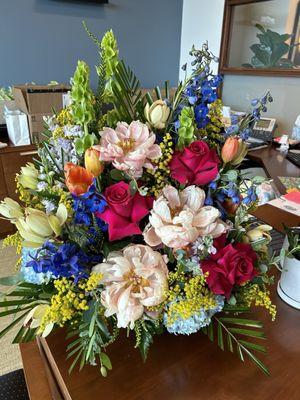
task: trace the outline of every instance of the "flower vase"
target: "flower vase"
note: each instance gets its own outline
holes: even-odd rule
[[[277,290],[278,294],[283,301],[295,308],[300,309],[300,260],[293,258],[285,257],[283,265],[281,272],[281,277],[278,283]]]

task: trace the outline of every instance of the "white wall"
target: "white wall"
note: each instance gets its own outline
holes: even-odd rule
[[[181,40],[180,63],[180,67],[186,63],[189,59],[189,52],[193,44],[194,44],[196,48],[200,48],[205,41],[208,41],[209,48],[217,57],[219,54],[222,25],[224,4],[224,0],[183,0],[183,12],[182,21]],[[184,76],[184,72],[180,68],[179,77],[181,81]],[[214,68],[216,73],[218,67],[215,64]]]
[[[297,115],[300,114],[300,78],[290,77],[280,77],[236,75],[226,75],[224,79],[223,92],[223,102],[227,105],[231,105],[234,109],[247,110],[250,104],[251,99],[263,95],[268,88],[274,97],[274,101],[270,106],[268,112],[264,115],[277,118],[279,127],[278,133],[291,133],[292,127]],[[224,4],[224,0],[183,0],[183,14],[181,40],[180,65],[183,65],[187,60],[189,50],[193,43],[199,47],[205,40],[208,40],[210,49],[218,56],[220,47]],[[184,76],[180,70],[180,79]]]

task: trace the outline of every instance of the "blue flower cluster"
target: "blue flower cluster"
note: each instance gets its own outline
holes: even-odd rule
[[[199,129],[204,128],[210,121],[208,116],[209,110],[209,104],[217,100],[217,89],[220,85],[222,81],[222,77],[219,75],[214,76],[210,79],[206,76],[202,77],[200,73],[199,77],[195,77],[187,88],[185,93],[188,98],[188,100],[191,105],[195,105],[194,111],[196,123]]]
[[[40,285],[40,284],[48,282],[51,278],[52,277],[51,272],[36,272],[29,263],[29,262],[33,260],[36,255],[38,251],[38,249],[27,248],[23,247],[22,252],[22,262],[21,266],[20,271],[22,278],[25,282],[27,282]]]
[[[252,121],[258,121],[261,117],[262,112],[267,112],[266,104],[274,100],[268,91],[265,95],[260,98],[256,98],[251,101],[252,109],[249,115],[250,118],[249,123],[255,123]],[[225,133],[224,136],[226,137],[240,134],[239,135],[243,141],[248,139],[251,133],[251,128],[247,127],[242,130],[239,122],[239,118],[234,115],[231,118],[231,125],[225,129]]]
[[[98,213],[96,212],[102,213],[104,210],[107,204],[103,197],[96,192],[96,188],[94,184],[93,184],[86,193],[82,194],[83,195],[77,196],[73,195],[74,222],[77,224],[83,224],[87,226],[91,225],[93,221],[93,214]],[[105,224],[98,218],[97,223],[99,220],[99,226],[102,230],[106,230]]]
[[[216,197],[219,202],[224,202],[226,198],[230,198],[233,202],[233,203],[238,204],[241,202],[240,193],[236,184],[237,183],[231,182],[229,182],[227,186],[216,193]]]
[[[257,200],[257,196],[255,190],[255,189],[252,185],[251,187],[247,189],[247,196],[243,199],[243,203],[247,205],[251,204],[251,203],[256,201]]]
[[[88,255],[84,252],[75,244],[70,243],[66,243],[59,245],[50,242],[46,242],[37,252],[37,254],[27,263],[26,268],[32,268],[37,273],[41,273],[45,274],[50,273],[54,278],[65,277],[67,278],[74,277],[76,283],[81,278],[87,278],[91,265],[101,262],[102,260],[101,256]]]
[[[223,309],[224,305],[224,297],[219,295],[215,296],[216,306],[212,309],[208,310],[200,309],[198,313],[196,313],[188,319],[179,318],[170,326],[167,325],[167,314],[164,315],[164,323],[169,333],[175,334],[176,335],[180,334],[189,335],[198,331],[202,328],[210,324],[212,316]]]

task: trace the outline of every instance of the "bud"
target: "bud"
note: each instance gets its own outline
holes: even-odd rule
[[[250,230],[246,233],[246,241],[254,242],[262,239],[266,239],[268,242],[268,244],[271,240],[271,237],[269,233],[272,229],[272,227],[268,225],[260,225],[255,228]]]
[[[26,316],[23,322],[23,326],[25,327],[29,327],[32,328],[30,329],[37,328],[41,325],[43,317],[47,313],[50,308],[51,307],[47,304],[40,304],[36,306],[31,310],[29,312]]]
[[[55,215],[52,214],[48,215],[42,211],[30,208],[27,208],[25,217],[20,218],[15,221],[15,224],[20,234],[25,241],[24,245],[28,247],[40,247],[45,241],[49,239],[53,236],[58,236],[61,232],[61,227],[65,222],[67,218],[67,211],[65,205],[61,203]]]
[[[92,147],[85,151],[84,162],[85,160],[85,166],[86,170],[93,174],[94,177],[98,177],[103,171],[104,167],[103,168],[103,164],[100,160],[100,152],[94,148]]]
[[[239,146],[238,151],[236,155],[232,161],[231,164],[233,165],[237,165],[241,163],[244,159],[248,151],[248,147],[247,144],[240,139],[239,140]]]
[[[228,137],[225,142],[222,148],[221,153],[221,157],[224,163],[227,163],[232,161],[237,154],[239,149],[239,141],[237,137]]]
[[[152,127],[157,129],[161,129],[165,128],[167,120],[168,120],[170,113],[170,109],[163,100],[160,99],[153,102],[151,106],[147,103],[144,110],[144,113],[147,120]]]
[[[35,167],[33,163],[27,163],[26,166],[21,168],[21,173],[17,175],[17,181],[25,188],[36,190],[38,181],[37,179],[38,177],[38,171]]]
[[[22,218],[23,216],[23,211],[20,205],[15,201],[10,198],[6,197],[3,201],[0,202],[0,214],[1,214],[6,218],[11,219],[15,219]]]
[[[93,183],[94,178],[93,174],[86,169],[70,162],[65,165],[64,169],[65,173],[65,183],[69,191],[73,194],[77,196],[81,195],[87,192]]]

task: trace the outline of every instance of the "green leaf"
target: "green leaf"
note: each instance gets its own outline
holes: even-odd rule
[[[217,332],[218,334],[218,345],[224,352],[224,348],[223,333],[221,324],[218,324]]]
[[[78,352],[82,347],[81,343],[79,344],[74,348],[72,350],[68,351],[67,357],[65,358],[69,359],[70,358]]]
[[[235,333],[251,337],[259,338],[263,339],[267,339],[266,338],[263,332],[240,328],[231,327],[227,329],[232,333]]]
[[[13,314],[16,314],[26,310],[29,310],[33,308],[33,306],[27,306],[29,307],[19,308],[18,307],[11,309],[1,312],[0,313],[0,317],[2,317]]]
[[[130,191],[131,196],[134,196],[138,189],[137,182],[135,180],[131,180],[129,185]]]
[[[85,361],[88,361],[92,350],[95,342],[96,336],[96,332],[94,332],[91,337],[89,343],[85,356]]]
[[[113,369],[112,368],[111,360],[110,359],[106,353],[102,352],[100,354],[100,359],[102,364],[109,370]]]
[[[83,349],[81,349],[78,353],[74,360],[73,361],[68,371],[69,373],[70,375],[72,371],[76,365],[79,359],[83,352]]]
[[[83,139],[76,139],[75,144],[75,149],[78,154],[83,154],[84,150],[84,144],[82,140]]]
[[[111,179],[115,180],[116,181],[120,181],[124,179],[124,173],[121,171],[116,169],[112,169],[110,172],[110,175]]]
[[[262,322],[254,320],[239,318],[221,317],[220,316],[220,320],[225,323],[230,323],[230,324],[247,326],[249,327],[262,328],[263,326]]]
[[[222,180],[230,181],[235,182],[237,180],[238,176],[238,172],[235,170],[230,170],[228,171],[224,174],[221,176]]]
[[[14,275],[5,277],[1,277],[0,280],[0,285],[7,286],[14,286],[18,284],[21,280],[21,274],[16,274],[18,275]]]
[[[16,325],[24,318],[27,313],[27,312],[23,314],[17,318],[10,324],[0,332],[0,339],[7,333]]]
[[[139,346],[138,346],[143,360],[144,362],[146,361],[150,346],[153,344],[153,339],[152,334],[145,330],[142,330],[140,343]]]
[[[14,300],[4,301],[0,302],[0,308],[3,307],[7,307],[19,305],[29,304],[35,301],[34,299],[23,299],[21,300]]]
[[[246,347],[250,349],[255,350],[257,351],[266,353],[266,348],[263,346],[259,344],[254,343],[242,340],[240,340],[240,343],[244,345]]]
[[[265,374],[270,376],[270,373],[267,367],[252,353],[247,349],[244,349],[244,350],[249,357]]]

